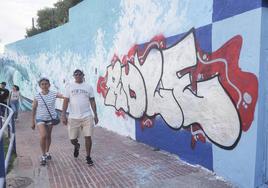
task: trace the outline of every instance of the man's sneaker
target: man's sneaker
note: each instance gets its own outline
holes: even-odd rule
[[[86,159],[88,165],[91,166],[94,164],[90,156],[87,156]]]
[[[79,154],[80,145],[78,142],[74,147],[74,153],[73,154],[75,158],[77,158]]]
[[[40,164],[41,166],[45,166],[47,162],[46,160],[46,156],[44,154],[42,157],[41,155]]]
[[[46,160],[51,160],[52,158],[50,154],[51,153],[46,153],[45,156],[46,156]]]

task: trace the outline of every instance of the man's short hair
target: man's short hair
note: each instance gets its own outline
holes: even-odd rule
[[[76,73],[82,73],[80,74],[84,75],[83,71],[79,69],[76,69],[73,73],[74,76]]]
[[[6,86],[6,82],[1,82],[1,84]]]

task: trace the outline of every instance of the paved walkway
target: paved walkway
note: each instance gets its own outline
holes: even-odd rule
[[[39,165],[39,158],[40,152],[38,134],[38,130],[32,131],[30,128],[31,112],[25,112],[20,114],[20,119],[17,125],[17,149],[18,157],[15,163],[14,168],[8,176],[7,187],[12,187],[65,188],[71,187],[76,188],[91,187],[95,188],[112,187],[143,187],[147,188],[154,187],[163,187],[208,188],[226,188],[232,186],[203,168],[188,165],[180,160],[174,155],[159,151],[155,151],[150,147],[99,127],[95,128],[93,142],[92,157],[94,161],[94,166],[88,166],[85,161],[85,152],[83,140],[80,140],[81,145],[80,154],[77,159],[73,158],[73,148],[67,137],[67,130],[65,126],[59,125],[53,128],[51,152],[52,159],[45,168]]]

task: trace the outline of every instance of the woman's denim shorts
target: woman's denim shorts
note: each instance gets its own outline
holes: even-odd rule
[[[36,124],[38,125],[43,124],[47,125],[51,125],[52,121],[53,120],[46,120],[36,119]]]

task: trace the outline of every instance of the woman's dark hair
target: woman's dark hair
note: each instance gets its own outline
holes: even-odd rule
[[[12,86],[15,87],[18,92],[20,90],[19,86],[15,85]]]
[[[50,82],[48,78],[42,77],[44,78],[42,78],[38,81],[39,87],[42,81],[47,81],[50,85]]]

